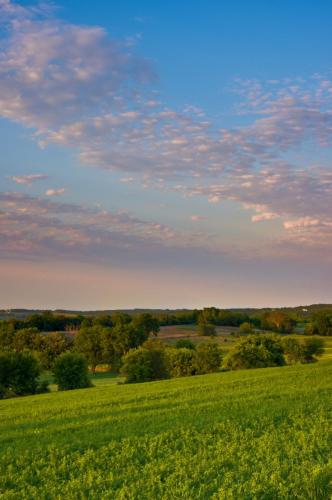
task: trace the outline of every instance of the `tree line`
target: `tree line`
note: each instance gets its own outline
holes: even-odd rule
[[[114,327],[118,322],[119,317],[125,317],[133,320],[147,314],[154,318],[161,326],[180,325],[189,324],[203,326],[211,325],[216,326],[238,327],[244,323],[249,323],[252,329],[268,330],[280,333],[292,333],[298,322],[305,324],[305,330],[307,334],[332,335],[332,309],[314,309],[310,315],[302,318],[297,308],[292,312],[283,309],[269,310],[263,309],[243,311],[220,309],[213,307],[208,307],[200,310],[156,311],[152,313],[138,313],[134,311],[127,313],[116,312],[111,314],[92,316],[55,314],[49,311],[33,314],[24,319],[16,319],[0,320],[0,330],[5,329],[13,331],[30,328],[34,328],[40,332],[69,331],[77,331],[84,327],[100,326],[107,327]]]

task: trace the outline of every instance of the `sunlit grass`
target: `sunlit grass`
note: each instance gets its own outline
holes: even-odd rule
[[[0,490],[3,498],[21,499],[86,498],[170,498],[221,498],[226,499],[283,498],[322,499],[329,498],[328,482],[331,468],[328,464],[331,447],[331,429],[330,422],[332,361],[307,365],[222,373],[134,385],[118,385],[115,378],[103,373],[94,377],[95,388],[13,399],[1,402],[0,436],[2,445],[0,452]]]

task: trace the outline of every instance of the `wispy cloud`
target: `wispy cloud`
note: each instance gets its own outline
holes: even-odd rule
[[[41,147],[53,143],[78,150],[81,162],[107,170],[121,171],[123,182],[140,181],[146,186],[164,190],[171,189],[184,195],[206,197],[212,204],[231,200],[252,213],[251,220],[255,223],[279,220],[284,230],[284,246],[289,241],[319,247],[331,239],[332,204],[332,177],[329,165],[308,163],[304,150],[330,151],[332,135],[332,80],[319,74],[307,79],[287,79],[264,82],[239,80],[232,86],[240,101],[236,111],[239,116],[238,127],[218,126],[200,110],[190,105],[179,111],[166,106],[151,87],[155,74],[144,58],[134,55],[133,48],[124,41],[115,40],[101,27],[80,26],[63,22],[44,9],[33,9],[2,0],[0,10],[7,25],[0,53],[0,115],[33,129]],[[320,221],[316,224],[302,224],[308,220]],[[290,160],[295,152],[297,156],[297,162]],[[245,126],[241,119],[246,114]]]
[[[50,179],[49,178],[49,176],[45,174],[31,174],[27,175],[21,175],[11,176],[10,179],[17,184],[25,185],[29,185],[28,186],[37,181]]]
[[[50,189],[46,190],[45,195],[48,196],[58,196],[64,194],[64,192],[67,190],[64,188],[60,188],[56,189]]]
[[[78,261],[102,262],[108,264],[125,263],[143,261],[148,262],[152,259],[162,265],[163,258],[170,259],[184,255],[188,250],[191,254],[209,252],[210,248],[200,245],[200,236],[193,233],[182,234],[166,225],[151,221],[146,221],[131,215],[125,211],[110,212],[100,207],[91,207],[70,203],[64,203],[47,198],[35,197],[16,192],[0,193],[0,257],[5,258],[74,258]]]

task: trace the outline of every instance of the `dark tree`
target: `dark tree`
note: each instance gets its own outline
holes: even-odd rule
[[[17,395],[27,395],[39,392],[39,383],[40,367],[36,358],[30,353],[9,352],[0,354],[0,397],[7,397]]]
[[[82,354],[69,352],[61,354],[56,360],[53,369],[54,378],[59,390],[67,390],[85,388],[92,386],[88,373],[88,364],[86,359]]]
[[[261,335],[250,335],[247,337],[241,337],[231,349],[225,358],[224,367],[228,369],[240,369],[257,368],[277,366],[281,366],[285,364],[285,360],[280,340],[276,335],[259,334]]]
[[[198,345],[196,352],[197,353],[196,360],[197,373],[202,374],[215,372],[219,370],[221,366],[221,362],[222,358],[220,349],[217,343],[213,342],[207,342]]]
[[[158,349],[147,349],[143,347],[138,347],[140,348],[130,350],[122,359],[123,362],[121,370],[121,374],[124,376],[127,383],[140,382],[144,382],[169,378],[164,350]]]

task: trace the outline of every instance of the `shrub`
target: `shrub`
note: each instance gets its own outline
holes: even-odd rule
[[[219,348],[217,343],[213,342],[207,342],[199,345],[196,351],[197,352],[196,361],[197,373],[202,374],[215,372],[220,369],[222,357],[221,352]]]
[[[239,369],[256,368],[277,366],[281,366],[285,364],[285,360],[282,347],[280,341],[276,336],[272,335],[256,334],[244,338],[240,338],[229,352],[224,361],[224,368],[229,369]]]
[[[324,351],[324,343],[322,339],[316,338],[311,338],[305,339],[303,343],[299,343],[296,339],[292,338],[288,338],[282,340],[282,347],[288,363],[292,364],[297,362],[304,363],[314,362],[316,359],[316,357],[322,355]]]
[[[39,392],[39,383],[38,379],[40,374],[40,367],[36,358],[30,353],[5,352],[0,354],[0,398],[18,395],[27,395]]]
[[[163,349],[148,349],[140,346],[139,348],[130,350],[127,354],[122,357],[122,363],[121,373],[125,378],[125,383],[143,382],[168,378],[168,372],[166,363],[165,354]]]
[[[66,352],[60,355],[55,361],[53,368],[54,380],[58,385],[58,390],[67,390],[91,387],[92,385],[88,373],[88,364],[86,359],[82,354]]]
[[[197,354],[195,350],[190,349],[186,348],[181,348],[175,349],[169,348],[171,349],[167,349],[167,355],[168,369],[171,377],[178,377],[195,375],[197,370]]]
[[[292,364],[296,363],[304,361],[303,360],[303,349],[300,343],[294,338],[284,338],[286,339],[282,339],[281,345],[288,364]]]
[[[198,326],[199,334],[203,336],[215,336],[216,334],[216,330],[215,325],[210,323],[202,322],[203,323],[199,323]]]
[[[306,329],[306,333],[312,335],[320,335],[324,336],[332,334],[332,311],[319,311],[314,314],[313,313],[312,322],[308,324]]]
[[[240,325],[239,330],[241,334],[248,334],[253,332],[253,330],[252,326],[249,322],[245,322]]]
[[[187,339],[179,339],[176,343],[176,348],[185,348],[195,350],[196,348],[195,344],[191,341]]]
[[[316,338],[308,338],[304,340],[302,348],[303,350],[303,362],[312,362],[316,360],[316,357],[322,355],[324,351],[324,342],[322,339]]]

